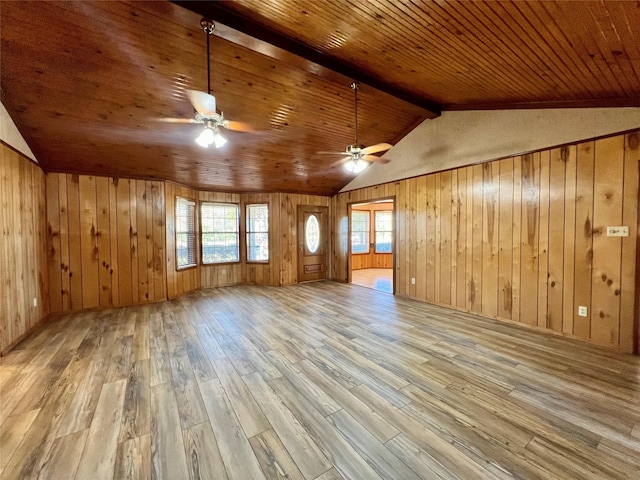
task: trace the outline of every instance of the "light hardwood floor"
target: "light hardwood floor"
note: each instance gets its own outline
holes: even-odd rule
[[[352,279],[351,283],[383,292],[388,293],[393,293],[393,269],[388,269],[371,268],[367,269],[352,270]]]
[[[640,478],[640,359],[560,338],[348,285],[327,281],[287,287],[240,286],[206,290],[177,300],[147,306],[68,315],[46,325],[0,361],[0,477],[4,479],[110,479],[114,478],[299,479],[564,478]]]

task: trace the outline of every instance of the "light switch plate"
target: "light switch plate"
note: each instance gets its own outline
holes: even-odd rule
[[[586,306],[579,306],[578,309],[578,315],[584,317],[586,317],[588,314],[588,310]]]
[[[629,235],[629,227],[627,226],[607,226],[607,236],[610,237],[628,237]]]

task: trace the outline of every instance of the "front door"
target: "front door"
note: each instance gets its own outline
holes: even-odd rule
[[[327,278],[327,236],[328,208],[320,206],[299,205],[297,209],[298,226],[297,230],[298,244],[298,282],[302,282]]]

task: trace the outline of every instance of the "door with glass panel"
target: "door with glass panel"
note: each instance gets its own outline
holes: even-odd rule
[[[297,230],[298,244],[298,282],[302,282],[327,278],[327,253],[328,255],[327,239],[328,207],[299,205],[297,210],[298,226]]]

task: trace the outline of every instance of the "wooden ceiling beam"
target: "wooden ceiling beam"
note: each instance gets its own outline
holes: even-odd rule
[[[441,114],[442,106],[433,100],[416,95],[406,90],[397,87],[379,78],[374,77],[296,40],[276,32],[249,18],[227,8],[223,2],[209,2],[170,0],[175,4],[211,20],[216,23],[214,34],[229,41],[270,57],[285,61],[289,64],[301,67],[305,70],[327,79],[337,80],[341,82],[354,80],[420,108],[424,110],[425,118],[436,118]],[[336,78],[335,74],[336,74],[343,78]]]
[[[493,110],[535,109],[586,108],[611,108],[634,107],[640,107],[640,97],[634,97],[630,98],[617,98],[601,99],[579,100],[559,100],[547,101],[525,102],[498,102],[443,105],[442,110],[447,111]]]

